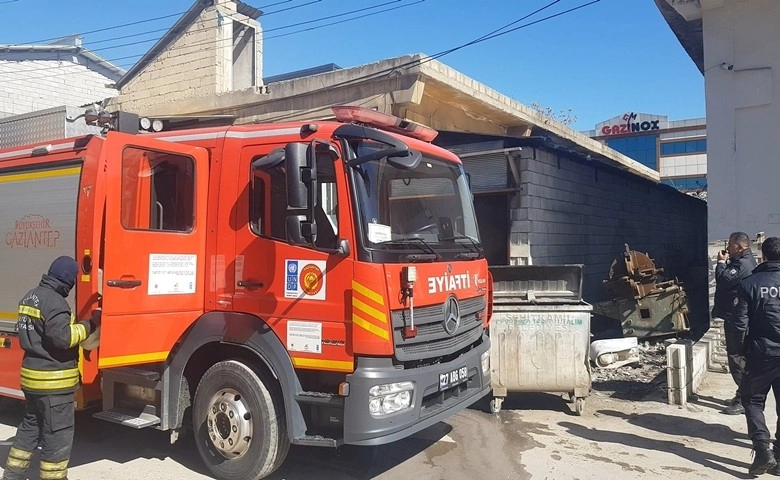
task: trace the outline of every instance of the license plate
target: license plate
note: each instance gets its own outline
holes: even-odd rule
[[[462,383],[466,382],[468,378],[468,370],[465,366],[458,369],[443,373],[440,374],[439,381],[439,390],[442,391],[455,386]]]

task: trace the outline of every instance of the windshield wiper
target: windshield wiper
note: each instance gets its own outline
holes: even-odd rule
[[[469,253],[462,253],[455,256],[458,258],[481,258],[484,252],[481,246],[474,239],[469,236],[463,235],[454,235],[454,236],[446,238],[446,240],[451,240],[458,244],[463,246],[469,249]],[[469,244],[459,242],[456,240],[468,240]]]
[[[430,244],[423,239],[418,237],[407,237],[405,238],[396,239],[383,243],[400,244],[413,245],[418,246],[422,250],[435,256],[429,260],[438,260],[442,258],[433,248]]]
[[[438,259],[438,255],[434,254],[424,253],[418,253],[420,254],[414,253],[416,254],[407,254],[400,257],[403,262],[415,263],[420,262],[430,262],[434,261]]]

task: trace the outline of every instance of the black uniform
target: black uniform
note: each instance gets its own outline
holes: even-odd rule
[[[764,417],[764,409],[767,393],[772,388],[776,398],[780,398],[780,261],[767,261],[756,268],[753,275],[746,278],[741,282],[736,306],[733,312],[733,328],[731,332],[732,342],[746,357],[745,375],[741,386],[742,400],[746,416],[749,435],[756,449],[769,448],[770,436]],[[776,456],[780,456],[780,444],[776,434],[774,449]],[[777,409],[780,416],[780,401],[777,401]]]
[[[739,390],[742,377],[741,353],[731,345],[729,338],[734,336],[727,334],[732,327],[731,323],[732,311],[734,307],[740,281],[750,275],[757,265],[755,258],[749,248],[725,262],[718,262],[715,271],[716,288],[712,313],[712,318],[720,318],[724,320],[724,328],[726,332],[726,342],[729,368],[733,378]]]
[[[65,479],[73,440],[75,407],[73,393],[78,388],[80,381],[78,366],[78,345],[88,337],[95,325],[89,321],[74,323],[70,308],[65,299],[74,285],[77,269],[75,261],[68,257],[60,257],[53,262],[48,274],[44,275],[39,285],[24,296],[19,305],[18,328],[20,343],[25,352],[21,372],[21,387],[26,399],[26,411],[18,430],[6,464],[3,480],[25,479],[32,455],[37,447],[41,446],[40,479]]]

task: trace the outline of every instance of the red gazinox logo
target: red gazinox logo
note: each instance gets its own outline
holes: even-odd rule
[[[610,135],[623,134],[637,132],[642,132],[661,129],[659,125],[660,120],[654,120],[638,122],[631,122],[637,119],[637,114],[633,112],[630,112],[623,115],[622,119],[624,123],[613,125],[605,125],[601,130],[602,135]]]

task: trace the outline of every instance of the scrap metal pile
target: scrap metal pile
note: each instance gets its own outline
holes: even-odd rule
[[[663,268],[658,268],[648,254],[630,250],[626,243],[624,253],[612,262],[608,279],[604,281],[613,299],[593,304],[593,318],[600,318],[609,322],[618,322],[622,328],[623,336],[628,337],[646,338],[676,335],[689,330],[687,295],[678,280],[659,281],[659,275],[663,272]]]

